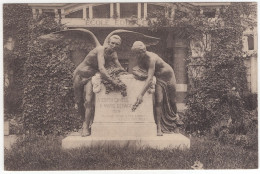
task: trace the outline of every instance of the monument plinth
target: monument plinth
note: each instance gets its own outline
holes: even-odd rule
[[[139,137],[156,136],[156,126],[154,118],[153,107],[153,94],[147,93],[144,95],[142,104],[133,112],[131,109],[145,82],[134,79],[133,75],[124,75],[120,77],[122,81],[127,87],[127,96],[123,97],[119,92],[112,92],[108,94],[105,94],[105,87],[102,83],[100,92],[96,93],[95,104],[95,113],[93,125],[91,127],[92,136],[111,137],[125,137],[134,136]]]
[[[162,148],[171,147],[189,148],[190,144],[190,140],[186,137],[180,134],[169,134],[162,136],[157,136],[157,132],[154,115],[153,104],[153,92],[146,92],[143,98],[143,101],[133,113],[132,107],[136,100],[136,99],[143,87],[145,82],[137,80],[131,74],[119,76],[120,78],[127,87],[127,96],[123,97],[119,92],[111,92],[107,95],[104,84],[99,85],[93,84],[95,95],[95,111],[94,120],[91,129],[91,136],[83,137],[79,135],[75,136],[69,136],[62,141],[62,147],[66,149],[85,146],[106,145],[119,145],[146,146],[162,149]]]

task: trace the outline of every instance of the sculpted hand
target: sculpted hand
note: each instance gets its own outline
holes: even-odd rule
[[[127,75],[129,73],[125,71],[123,72],[121,72],[120,75]]]
[[[140,95],[137,97],[137,101],[136,102],[138,105],[142,103],[143,101],[143,97],[144,96]]]
[[[144,96],[140,95],[137,97],[137,99],[135,103],[132,107],[132,111],[135,111],[139,104],[140,105],[143,101],[143,97]]]
[[[122,67],[119,69],[122,71],[127,71]]]

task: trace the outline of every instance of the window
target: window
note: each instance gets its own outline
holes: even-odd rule
[[[87,8],[86,11],[86,18],[89,18],[89,8]]]
[[[93,6],[93,18],[110,18],[110,4],[102,4],[104,5]]]
[[[60,19],[61,17],[61,9],[58,9],[58,15]]]
[[[214,10],[209,10],[211,11],[207,11],[203,12],[204,15],[209,18],[215,18],[216,11]]]
[[[176,18],[182,18],[187,16],[187,13],[184,12],[177,9],[176,8],[175,13]]]
[[[120,17],[123,18],[129,18],[133,16],[136,16],[137,17],[138,4],[136,3],[121,3],[120,6]]]
[[[73,12],[66,15],[65,14],[65,18],[83,18],[83,10],[79,10],[74,12]]]
[[[43,9],[43,14],[47,14],[46,15],[51,17],[55,17],[55,13],[53,9]]]
[[[247,35],[248,50],[254,50],[254,36],[253,35],[249,35],[248,37]]]

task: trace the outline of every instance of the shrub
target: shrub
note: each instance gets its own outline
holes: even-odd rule
[[[256,109],[258,105],[257,94],[255,93],[249,93],[243,96],[244,105],[246,109],[251,111]]]
[[[24,118],[25,129],[37,133],[46,134],[53,133],[57,133],[59,134],[79,127],[81,121],[78,117],[73,107],[74,105],[74,98],[72,86],[72,74],[76,66],[70,61],[70,50],[69,43],[62,43],[58,44],[46,42],[38,40],[38,36],[52,32],[61,30],[64,27],[53,18],[48,16],[40,16],[40,17],[30,22],[30,34],[31,40],[28,46],[28,58],[25,65],[25,74],[26,76],[24,92],[24,110],[23,114]]]
[[[256,97],[250,96],[246,96],[249,90],[247,88],[246,69],[243,56],[247,54],[243,50],[242,38],[245,29],[256,27],[256,3],[239,3],[235,2],[223,7],[219,11],[218,18],[210,19],[199,12],[195,10],[189,13],[181,12],[183,4],[179,3],[174,4],[177,9],[172,18],[168,18],[163,14],[159,12],[154,12],[157,22],[150,21],[149,24],[152,30],[169,27],[169,31],[174,30],[174,37],[189,41],[201,41],[202,44],[200,57],[192,57],[192,50],[188,50],[188,55],[186,59],[189,83],[188,94],[186,99],[188,108],[185,114],[184,121],[186,131],[190,133],[197,132],[200,134],[212,134],[221,139],[225,139],[226,135],[230,134],[239,135],[246,135],[251,129],[254,130],[256,125],[252,125],[252,127],[247,127],[246,122],[250,122],[248,111],[254,109],[257,105]]]

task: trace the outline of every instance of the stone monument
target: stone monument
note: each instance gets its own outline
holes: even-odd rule
[[[153,97],[154,88],[152,87],[146,92],[143,98],[143,102],[139,105],[135,111],[132,111],[132,107],[145,82],[144,81],[136,80],[132,74],[122,75],[119,77],[127,87],[127,96],[123,97],[119,92],[111,92],[108,94],[105,93],[105,88],[97,74],[92,78],[93,90],[95,93],[95,111],[93,123],[91,127],[91,136],[83,137],[79,135],[74,136],[72,135],[65,138],[62,142],[62,147],[66,149],[99,145],[118,145],[122,146],[126,145],[142,147],[147,146],[160,149],[167,148],[174,148],[178,147],[183,148],[190,148],[190,140],[186,137],[179,133],[165,134],[162,136],[157,136],[156,123],[155,123],[153,107]],[[154,86],[156,81],[154,77],[154,79]]]

